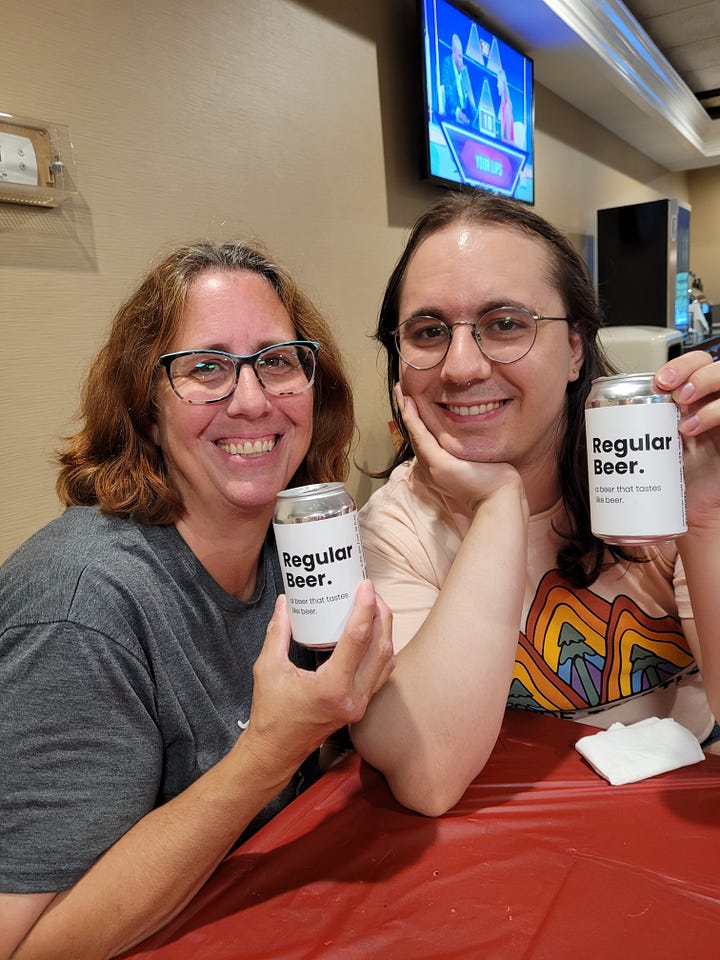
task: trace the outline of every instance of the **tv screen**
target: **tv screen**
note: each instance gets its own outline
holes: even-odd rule
[[[534,108],[533,61],[487,28],[477,16],[446,0],[419,0],[426,113],[424,122],[427,177],[448,184],[467,184],[534,203]]]

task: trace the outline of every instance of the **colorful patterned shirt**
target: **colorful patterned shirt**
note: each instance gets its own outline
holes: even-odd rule
[[[597,580],[588,588],[573,587],[558,574],[556,557],[564,509],[560,503],[530,519],[528,561],[522,623],[507,705],[562,716],[605,728],[615,721],[630,723],[651,716],[672,716],[703,741],[715,723],[705,696],[701,677],[681,625],[681,619],[693,617],[686,584],[676,546],[670,542],[652,547],[647,563],[608,563]],[[471,521],[467,516],[450,511],[442,498],[415,480],[413,460],[396,468],[386,485],[375,493],[360,513],[369,576],[393,611],[395,645],[398,650],[414,636],[435,601]]]

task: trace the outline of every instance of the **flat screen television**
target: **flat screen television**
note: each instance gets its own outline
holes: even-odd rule
[[[490,30],[476,13],[448,0],[418,0],[422,54],[425,107],[424,121],[425,175],[432,180],[448,184],[467,184],[534,203],[534,84],[532,59]]]

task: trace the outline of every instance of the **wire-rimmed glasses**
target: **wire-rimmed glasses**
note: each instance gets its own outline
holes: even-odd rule
[[[537,315],[522,307],[504,306],[489,311],[475,321],[459,321],[450,325],[433,316],[414,316],[400,324],[395,333],[396,346],[401,359],[409,366],[419,370],[431,369],[441,363],[447,355],[455,326],[467,325],[472,328],[474,338],[482,354],[492,362],[506,364],[520,360],[532,349],[537,335],[537,325],[539,321],[566,321],[567,317],[548,317]]]
[[[222,401],[236,390],[241,366],[250,364],[263,390],[274,396],[288,396],[303,392],[313,385],[316,369],[316,357],[320,346],[319,342],[299,340],[279,343],[268,346],[251,355],[241,356],[218,350],[188,350],[165,354],[159,358],[158,365],[164,367],[173,390],[180,399],[192,404],[204,404]]]

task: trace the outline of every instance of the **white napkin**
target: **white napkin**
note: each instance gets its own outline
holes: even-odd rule
[[[696,737],[687,729],[672,719],[652,717],[626,726],[620,723],[613,724],[606,730],[581,738],[575,745],[578,751],[603,778],[613,785],[631,783],[704,760],[705,756]]]

